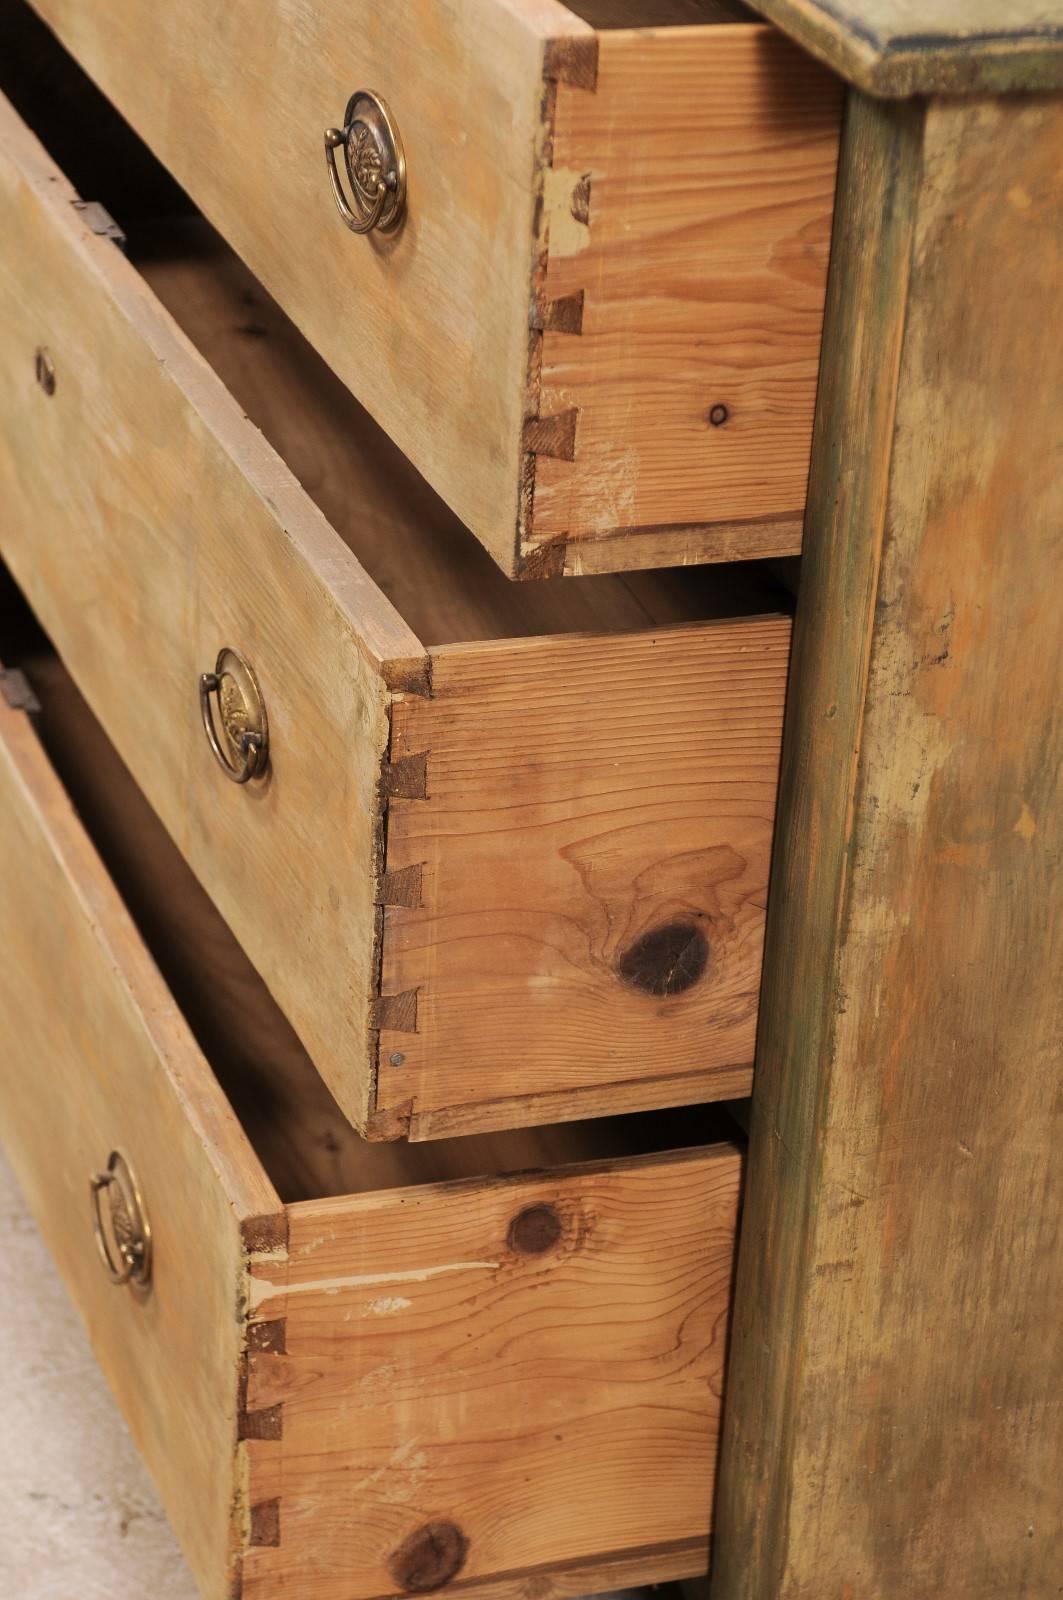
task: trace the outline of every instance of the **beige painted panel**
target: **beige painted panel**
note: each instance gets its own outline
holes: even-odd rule
[[[602,1565],[655,1579],[705,1571],[740,1170],[737,1150],[716,1148],[500,1181],[444,1185],[291,1206],[289,1269],[257,1266],[253,1299],[262,1350],[250,1357],[248,1398],[256,1408],[283,1405],[283,1438],[251,1446],[250,1493],[271,1541],[247,1553],[243,1600],[291,1600],[313,1572],[312,1600],[353,1600],[448,1584],[486,1596],[506,1594],[513,1574],[533,1575],[537,1593],[555,1593],[550,1572],[585,1568],[582,1585],[593,1587]]]
[[[104,10],[73,0],[41,0],[37,9],[370,410],[469,523],[491,532],[509,565],[513,559],[525,369],[535,168],[541,137],[543,36],[589,29],[552,0],[404,0],[386,5],[319,0],[231,0],[221,9],[210,0],[160,6],[153,0],[116,0]],[[363,86],[387,97],[403,136],[409,172],[409,221],[396,237],[372,241],[351,235],[336,213],[326,172],[322,130],[342,121],[348,97]]]
[[[0,1013],[4,1043],[0,1088],[0,1133],[35,1216],[86,1323],[93,1346],[153,1476],[194,1572],[210,1600],[228,1600],[232,1506],[243,1492],[234,1476],[238,1371],[243,1335],[242,1295],[249,1245],[281,1224],[280,1206],[88,840],[24,715],[0,702]],[[154,1237],[154,1278],[147,1295],[111,1285],[95,1252],[87,1182],[117,1147],[138,1171]]]
[[[370,1097],[369,1005],[373,985],[374,881],[379,823],[376,786],[387,733],[383,676],[390,663],[422,659],[417,641],[112,243],[91,233],[71,203],[72,191],[9,107],[0,109],[0,324],[0,466],[4,483],[3,554],[108,734],[319,1063],[351,1118],[364,1121]],[[271,766],[266,780],[238,788],[215,765],[200,725],[196,682],[224,644],[239,649],[258,671],[270,718]],[[34,380],[36,347],[48,347],[57,376],[51,397]]]
[[[403,1118],[412,1137],[740,1095],[751,1081],[764,919],[790,634],[789,620],[776,617],[610,636],[540,639],[436,650],[432,656],[433,696],[395,704],[392,757],[424,757],[424,797],[391,801],[387,837],[387,874],[414,874],[405,903],[388,906],[384,924],[381,993],[409,1000],[381,1035],[378,1104]]]

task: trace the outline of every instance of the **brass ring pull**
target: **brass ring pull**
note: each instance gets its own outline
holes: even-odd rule
[[[265,705],[254,673],[248,663],[234,650],[223,648],[219,653],[214,671],[201,673],[199,680],[199,698],[202,723],[211,749],[219,765],[231,781],[241,785],[264,773],[268,761],[269,739]],[[212,707],[212,696],[217,698],[219,714],[217,722]]]
[[[386,103],[372,91],[359,90],[352,95],[347,105],[343,128],[326,128],[324,135],[325,154],[333,196],[340,215],[347,227],[357,234],[368,234],[375,229],[382,232],[396,228],[403,215],[406,199],[406,165],[402,143]],[[342,145],[353,205],[347,199],[338,173],[335,153]]]
[[[91,1176],[90,1183],[94,1235],[98,1253],[112,1283],[119,1286],[131,1283],[143,1287],[149,1283],[152,1265],[152,1242],[151,1231],[137,1181],[132,1169],[120,1151],[111,1151],[106,1170]],[[109,1202],[109,1227],[104,1221],[102,1197],[106,1192]]]

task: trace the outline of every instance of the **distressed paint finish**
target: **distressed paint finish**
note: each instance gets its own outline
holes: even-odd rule
[[[855,96],[846,134],[793,681],[794,710],[784,746],[781,835],[771,908],[747,1207],[736,1306],[714,1594],[717,1600],[1042,1600],[1058,1592],[1063,1272],[1060,1249],[1059,1072],[1063,962],[1059,908],[1061,702],[1059,421],[1063,392],[1058,323],[1063,105],[1048,98],[880,106]]]
[[[859,87],[872,94],[903,97],[932,93],[953,95],[1052,89],[1063,87],[1063,16],[1054,0],[751,0],[752,6],[808,50]]]

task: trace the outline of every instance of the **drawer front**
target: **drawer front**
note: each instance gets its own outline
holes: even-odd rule
[[[0,1134],[35,1216],[87,1326],[93,1346],[153,1476],[196,1576],[210,1600],[229,1600],[230,1501],[243,1493],[233,1471],[238,1382],[243,1336],[241,1305],[249,1251],[280,1238],[280,1206],[39,746],[26,717],[0,701],[0,1031],[4,1044],[0,1089]],[[152,1237],[151,1275],[147,1288],[111,1284],[95,1249],[89,1177],[106,1170],[112,1150],[121,1152],[137,1176]],[[110,1190],[99,1198],[106,1219]]]
[[[92,233],[68,185],[9,107],[0,107],[0,407],[5,513],[0,539],[5,559],[129,768],[316,1058],[331,1063],[335,1091],[356,1121],[367,1114],[379,812],[377,789],[387,735],[385,659],[401,681],[402,661],[420,646],[111,241]],[[196,683],[224,646],[239,650],[256,672],[268,714],[271,759],[265,780],[238,786],[220,772],[204,736]],[[53,374],[43,386],[34,372],[38,350]]]
[[[38,9],[346,382],[510,574],[603,570],[798,551],[808,463],[841,106],[840,84],[775,32],[756,23],[595,31],[555,0],[301,1],[293,6],[232,0],[220,19],[210,0],[188,0],[179,8],[121,0],[114,15],[73,0],[34,0]],[[348,97],[367,85],[386,97],[403,141],[409,182],[406,218],[394,231],[356,238],[338,217],[325,168],[323,129],[343,121]]]

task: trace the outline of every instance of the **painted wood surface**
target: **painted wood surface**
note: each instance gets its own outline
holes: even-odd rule
[[[125,0],[107,16],[74,0],[43,0],[36,8],[377,418],[468,523],[490,529],[510,565],[515,541],[518,465],[528,333],[529,261],[537,149],[542,137],[543,50],[546,36],[590,35],[590,29],[553,0],[441,0],[387,5],[235,0],[220,17],[211,0],[192,0],[179,11],[142,0]],[[409,219],[391,238],[357,239],[343,226],[331,198],[322,145],[323,129],[341,122],[351,93],[368,85],[388,99],[404,139],[409,171]]]
[[[377,1109],[403,1118],[412,1137],[744,1094],[750,1081],[790,624],[780,617],[599,638],[554,638],[433,651],[431,697],[407,697],[393,708],[391,760],[424,765],[418,793],[389,803],[385,881],[396,885],[383,916],[381,993],[396,999],[381,1025]]]
[[[4,556],[121,754],[316,1057],[332,1066],[333,1083],[352,1118],[364,1120],[368,1097],[379,760],[387,741],[385,663],[424,657],[416,640],[111,241],[93,234],[71,202],[71,192],[27,129],[5,108],[0,114],[0,197],[5,231],[0,290],[5,336],[0,354],[1,465],[5,487]],[[201,727],[196,684],[225,644],[246,654],[259,677],[270,720],[271,763],[267,780],[239,788],[217,769]],[[56,371],[55,393],[48,396],[34,378],[36,347],[47,346]]]
[[[318,1600],[351,1600],[439,1588],[494,1596],[521,1580],[552,1589],[551,1572],[583,1569],[585,1585],[602,1562],[660,1574],[704,1571],[739,1177],[737,1151],[718,1148],[490,1183],[452,1185],[292,1206],[290,1268],[256,1267],[248,1396],[254,1408],[283,1407],[282,1437],[250,1446],[250,1500],[270,1505],[268,1535],[245,1558],[243,1600],[288,1600],[297,1593]]]
[[[1063,375],[1058,341],[1045,336],[1058,314],[1063,103],[1040,97],[888,106],[854,97],[847,132],[794,666],[793,716],[784,747],[780,837],[771,905],[750,1160],[753,1175],[743,1224],[714,1594],[721,1600],[998,1600],[1046,1600],[1058,1587],[1063,1275],[1059,1076],[1063,958],[1060,940],[1061,564],[1058,434]]]
[[[608,27],[600,34],[555,0],[402,0],[382,11],[367,2],[230,3],[221,26],[208,0],[188,0],[181,13],[140,0],[123,0],[107,18],[74,0],[35,0],[37,9],[390,435],[511,576],[794,553],[799,547],[839,116],[838,87],[808,58],[758,23],[724,21],[709,7],[703,27]],[[371,84],[389,100],[404,139],[409,175],[408,219],[390,238],[356,239],[335,215],[321,141],[359,84]],[[726,427],[706,420],[717,403],[729,406]]]
[[[1055,0],[751,0],[752,6],[826,64],[865,91],[878,95],[911,96],[932,93],[958,95],[1058,89],[1063,86],[1063,14]]]
[[[0,1007],[5,1051],[0,1083],[0,1134],[31,1208],[86,1324],[93,1348],[153,1476],[193,1571],[207,1600],[228,1600],[233,1541],[231,1518],[240,1519],[244,1489],[234,1469],[238,1378],[243,1332],[242,1304],[249,1251],[282,1223],[280,1206],[47,761],[25,715],[0,702]],[[137,1171],[153,1235],[154,1267],[148,1292],[112,1286],[95,1251],[88,1182],[117,1148]]]
[[[580,334],[547,319],[543,333],[538,408],[542,415],[577,413],[574,458],[536,460],[533,503],[524,535],[526,561],[543,545],[552,567],[574,572],[794,553],[800,546],[819,353],[841,105],[841,86],[780,36],[757,25],[606,32],[599,41],[596,91],[562,82],[558,85],[547,190],[549,231],[543,292],[549,304],[581,304]],[[578,183],[588,184],[587,222],[577,224],[560,206]]]

